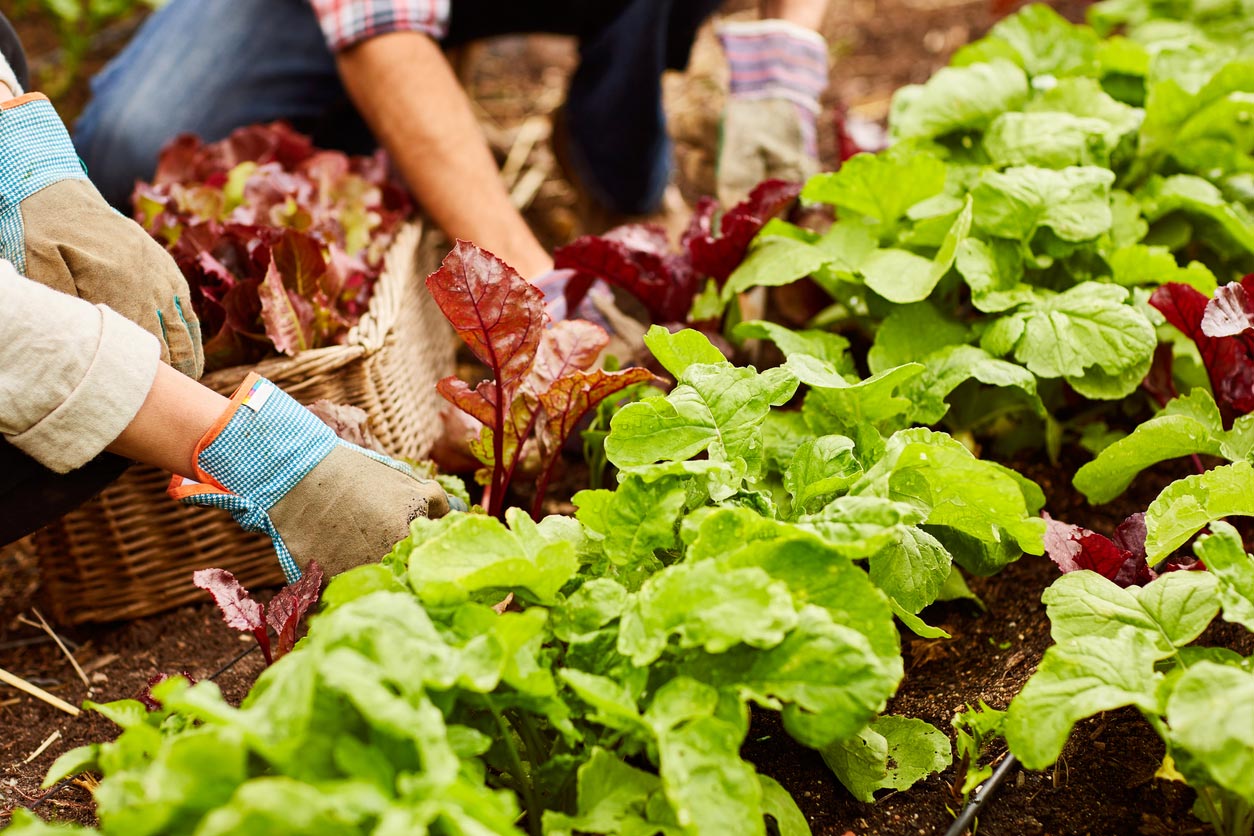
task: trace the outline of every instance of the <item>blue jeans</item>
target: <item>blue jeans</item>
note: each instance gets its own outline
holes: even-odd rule
[[[307,0],[172,0],[148,19],[130,44],[92,82],[93,97],[76,126],[74,141],[97,187],[112,204],[127,212],[135,180],[152,178],[160,149],[176,135],[187,131],[214,142],[241,126],[283,118],[312,136],[318,145],[360,154],[374,149],[374,141],[339,80],[334,61]],[[446,47],[505,33],[548,32],[578,36],[581,61],[568,90],[566,109],[571,161],[584,186],[606,207],[624,213],[644,213],[656,207],[670,174],[671,152],[662,110],[660,75],[665,68],[683,69],[695,31],[720,3],[713,0],[452,0]]]

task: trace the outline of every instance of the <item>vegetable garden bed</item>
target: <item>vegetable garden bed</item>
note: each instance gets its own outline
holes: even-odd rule
[[[1101,35],[1031,6],[955,56],[954,66],[898,93],[892,107],[893,148],[793,188],[772,182],[722,216],[704,202],[676,254],[658,233],[641,227],[565,247],[557,260],[638,295],[655,322],[644,337],[661,389],[642,370],[586,371],[604,340],[584,323],[543,329],[538,294],[492,256],[460,243],[427,286],[487,372],[484,382],[442,381],[440,394],[487,425],[475,444],[488,513],[418,521],[386,561],[334,580],[307,640],[265,672],[238,710],[211,685],[168,681],[152,687],[157,712],[126,701],[98,709],[126,729],[117,742],[62,754],[49,780],[96,768],[106,773],[96,797],[108,833],[294,832],[705,833],[814,833],[940,833],[1006,745],[1026,765],[981,818],[981,833],[1190,833],[1246,836],[1254,824],[1254,561],[1228,517],[1254,516],[1253,424],[1254,280],[1228,284],[1254,267],[1252,41],[1239,8],[1208,6],[1184,22],[1134,0],[1109,0],[1093,10]],[[509,497],[516,466],[526,458],[542,494],[569,433],[588,410],[591,474],[614,464],[617,485],[574,493],[575,516],[530,519]],[[827,306],[800,331],[769,321],[737,322],[736,292],[763,286],[822,290]],[[733,365],[723,353],[748,338],[774,347],[774,361]],[[795,193],[836,217],[788,214]]]

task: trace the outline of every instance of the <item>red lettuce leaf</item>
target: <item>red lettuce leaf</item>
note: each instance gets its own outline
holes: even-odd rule
[[[318,600],[323,579],[323,572],[316,561],[311,561],[298,581],[286,586],[277,593],[266,609],[266,622],[276,635],[275,659],[280,658],[292,649],[296,641],[296,633],[300,621],[311,606]]]
[[[193,583],[211,594],[228,626],[239,631],[252,633],[260,645],[268,664],[272,659],[269,639],[266,629],[264,609],[236,579],[229,571],[212,568],[196,571],[193,575]]]
[[[341,342],[365,310],[386,251],[398,227],[412,209],[407,194],[394,181],[384,154],[351,158],[339,152],[316,150],[309,139],[282,123],[241,128],[219,143],[203,144],[193,136],[178,137],[163,150],[153,183],[138,183],[134,192],[135,218],[170,251],[187,278],[212,358],[210,367],[256,362],[272,352],[266,334],[276,338],[283,353]],[[279,285],[309,303],[282,300]],[[261,310],[260,296],[267,298],[267,311]],[[278,276],[266,279],[273,263]],[[234,290],[234,299],[228,307],[226,298]]]
[[[699,201],[689,225],[681,238],[679,252],[673,252],[663,227],[651,223],[620,226],[601,236],[583,236],[554,252],[555,267],[575,270],[578,274],[568,282],[565,293],[568,311],[576,309],[595,280],[600,279],[637,297],[655,323],[685,322],[704,278],[712,278],[721,285],[744,259],[751,242],[765,223],[791,205],[801,190],[801,184],[771,179],[758,185],[747,199],[723,214],[715,234],[714,220],[719,208],[718,201],[707,197]]]
[[[1150,298],[1150,304],[1163,313],[1168,321],[1195,342],[1207,371],[1217,403],[1227,423],[1237,416],[1254,411],[1254,332],[1247,330],[1232,336],[1212,336],[1205,331],[1207,327],[1231,330],[1233,309],[1229,304],[1224,315],[1217,307],[1211,309],[1210,300],[1203,294],[1190,286],[1178,283],[1167,283],[1156,289]],[[1254,292],[1254,274],[1242,279],[1240,285],[1246,294]],[[1209,307],[1211,311],[1210,325],[1203,325]]]
[[[700,200],[688,228],[681,240],[681,245],[690,255],[693,268],[698,275],[715,279],[721,286],[744,259],[751,242],[767,221],[791,206],[800,193],[802,184],[780,180],[767,180],[757,185],[746,199],[723,214],[719,226],[720,234],[717,238],[712,235],[712,217],[717,208],[717,202],[707,197]]]
[[[1237,282],[1232,282],[1216,289],[1212,298],[1207,302],[1200,326],[1203,333],[1212,338],[1229,337],[1241,335],[1254,326],[1254,304],[1242,284]]]

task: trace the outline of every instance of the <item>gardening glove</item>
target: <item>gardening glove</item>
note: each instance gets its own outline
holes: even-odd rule
[[[26,277],[62,292],[109,307],[158,336],[162,346],[162,360],[191,377],[199,377],[204,367],[198,322],[191,305],[188,286],[171,256],[136,223],[112,209],[89,181],[64,126],[50,102],[42,94],[34,93],[0,103],[0,257],[11,261]]]
[[[337,574],[355,566],[379,560],[409,533],[409,523],[418,516],[439,517],[450,511],[450,499],[436,482],[415,478],[408,467],[385,456],[340,440],[328,426],[265,378],[251,373],[232,396],[230,406],[196,445],[196,481],[177,476],[170,482],[169,495],[186,503],[227,509],[245,530],[262,532],[271,537],[287,581],[299,580],[303,568],[315,559],[328,574]]]
[[[801,182],[819,170],[816,121],[820,111],[819,97],[828,84],[827,46],[824,38],[813,30],[782,20],[725,23],[718,32],[730,69],[730,95],[723,114],[717,170],[718,194],[724,206],[732,206],[744,199],[756,184],[772,178]]]

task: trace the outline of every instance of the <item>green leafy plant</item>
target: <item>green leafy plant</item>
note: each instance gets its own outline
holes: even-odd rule
[[[1201,647],[1193,644],[1216,615],[1254,631],[1254,558],[1246,553],[1239,534],[1225,522],[1213,522],[1210,535],[1198,539],[1195,549],[1210,572],[1172,572],[1144,586],[1122,588],[1091,571],[1064,574],[1044,594],[1055,643],[1021,693],[1011,703],[1005,719],[1005,733],[1012,752],[1029,768],[1042,769],[1057,760],[1076,721],[1123,706],[1136,706],[1168,745],[1162,774],[1185,781],[1198,792],[1197,814],[1224,836],[1248,836],[1254,826],[1254,734],[1247,719],[1254,714],[1254,680],[1249,659],[1222,648]]]
[[[55,23],[62,51],[57,67],[50,76],[41,80],[41,88],[51,97],[56,98],[73,86],[78,79],[83,60],[107,26],[164,4],[165,0],[18,0],[18,11],[28,13],[32,6],[47,15]]]
[[[953,790],[966,803],[973,792],[994,773],[991,763],[980,763],[989,748],[994,742],[1004,738],[1005,711],[991,708],[981,698],[976,706],[967,706],[953,717],[951,723],[955,736],[955,760],[957,765]]]

